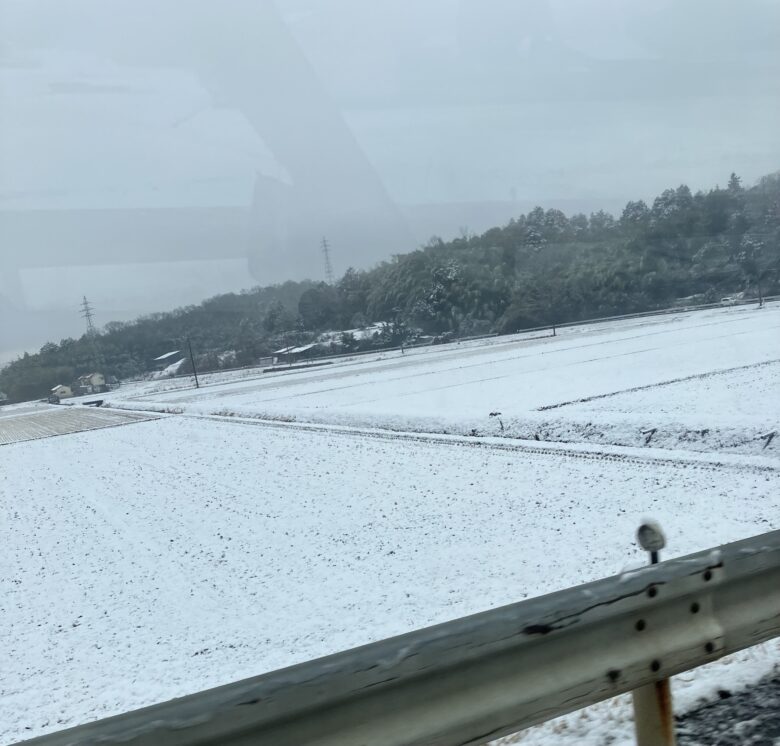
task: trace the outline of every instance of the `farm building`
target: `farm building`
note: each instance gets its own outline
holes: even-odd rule
[[[169,367],[172,364],[176,362],[176,358],[181,355],[181,350],[172,350],[153,359],[155,370],[162,371]]]
[[[74,389],[79,395],[88,394],[101,393],[107,390],[105,378],[103,374],[98,372],[93,372],[79,377],[74,384]]]
[[[336,331],[328,331],[321,334],[318,338],[318,342],[323,343],[331,343],[338,342],[342,339],[344,335],[350,335],[355,341],[370,340],[379,337],[391,325],[387,322],[377,322],[365,327],[356,328]]]
[[[319,345],[312,343],[307,345],[286,347],[273,352],[274,358],[274,364],[281,363],[289,364],[312,357],[314,351]]]
[[[73,392],[70,386],[59,384],[52,388],[50,394],[50,400],[54,399],[58,400],[64,398],[68,398],[73,396]]]

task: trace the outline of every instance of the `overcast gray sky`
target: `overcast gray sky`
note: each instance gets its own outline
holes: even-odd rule
[[[300,0],[0,0],[0,314],[0,360],[44,341],[82,333],[77,304],[85,293],[95,304],[99,323],[194,302],[219,292],[295,278],[323,276],[319,238],[328,235],[337,274],[412,249],[431,235],[483,230],[539,203],[572,212],[602,208],[618,211],[624,202],[685,182],[695,189],[724,183],[733,169],[749,182],[780,167],[778,0],[658,0],[634,3],[623,0]]]

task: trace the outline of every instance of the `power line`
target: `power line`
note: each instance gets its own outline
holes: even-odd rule
[[[332,285],[334,282],[334,278],[330,255],[330,248],[326,237],[323,237],[321,245],[324,258],[325,274],[328,283]]]

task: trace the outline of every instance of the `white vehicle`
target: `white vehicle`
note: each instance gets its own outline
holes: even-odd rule
[[[737,297],[728,296],[721,299],[720,304],[723,306],[727,306],[736,305],[738,301]]]

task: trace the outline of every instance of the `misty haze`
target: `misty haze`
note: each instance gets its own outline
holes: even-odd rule
[[[0,237],[3,247],[3,355],[81,333],[77,307],[84,293],[96,304],[101,324],[199,301],[214,294],[294,279],[324,280],[320,241],[327,235],[337,275],[409,251],[436,235],[446,239],[500,225],[538,204],[570,214],[600,210],[618,213],[628,200],[651,199],[666,187],[712,188],[736,170],[748,185],[780,163],[774,83],[779,53],[774,40],[779,6],[769,2],[636,4],[443,0],[427,3],[314,2],[307,0],[232,3],[229,9],[202,3],[3,1],[0,7]]]

